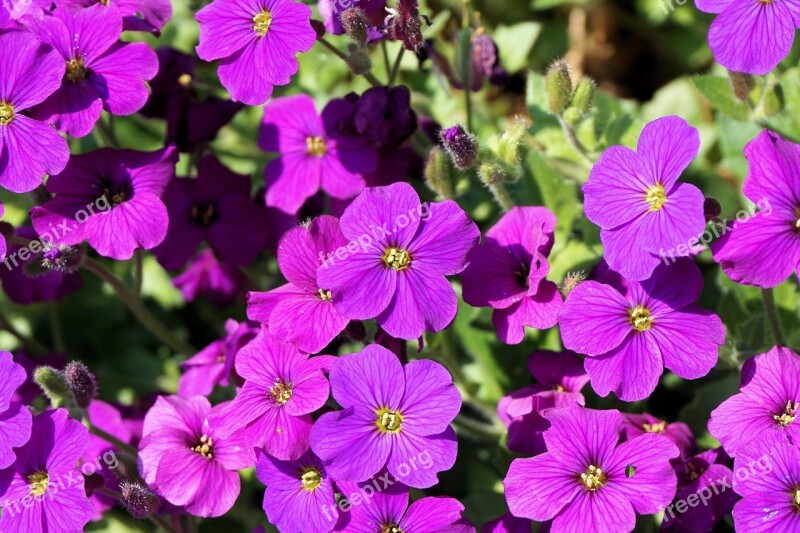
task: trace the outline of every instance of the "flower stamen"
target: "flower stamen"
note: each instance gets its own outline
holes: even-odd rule
[[[400,432],[402,427],[403,417],[399,411],[393,411],[388,408],[383,408],[376,411],[377,418],[376,425],[381,433],[390,433],[395,434]]]
[[[773,418],[777,423],[780,427],[785,428],[794,421],[797,415],[797,411],[800,406],[800,403],[794,403],[789,399],[783,413],[779,414],[773,415]]]
[[[69,81],[74,83],[77,82],[82,81],[86,78],[87,72],[83,59],[79,58],[74,58],[66,62],[66,71],[65,78]]]
[[[600,468],[590,464],[585,473],[580,474],[580,478],[581,482],[586,489],[593,492],[606,485],[607,475]]]
[[[642,426],[645,432],[650,433],[664,433],[666,424],[664,421],[662,421],[654,424],[644,423]]]
[[[13,106],[7,102],[0,102],[0,125],[4,126],[10,124],[14,119],[15,115]]]
[[[642,332],[650,329],[654,321],[650,314],[649,310],[640,305],[638,305],[628,311],[628,320],[637,332]]]
[[[320,157],[324,156],[327,152],[327,146],[326,141],[324,138],[317,136],[306,137],[307,150],[306,154],[314,157]]]
[[[301,481],[303,490],[310,492],[312,492],[320,486],[322,480],[322,476],[320,471],[312,467],[308,467],[301,471]]]
[[[651,212],[660,210],[667,201],[664,186],[658,183],[645,190],[645,200],[651,207],[647,210]]]
[[[271,12],[263,8],[260,13],[256,14],[253,18],[254,24],[253,29],[255,33],[262,37],[266,35],[268,31],[272,21],[272,17]]]
[[[406,250],[394,247],[389,247],[385,252],[382,258],[385,265],[398,271],[402,270],[407,268],[411,262],[411,257],[408,251]]]
[[[318,297],[323,301],[331,301],[332,299],[332,294],[330,290],[328,290],[318,289]]]
[[[44,494],[47,490],[49,486],[49,477],[46,471],[37,471],[27,477],[30,484],[30,489],[32,497],[38,497]]]
[[[284,379],[280,378],[276,378],[274,384],[270,389],[268,394],[277,405],[282,406],[286,404],[292,398],[293,392],[293,385]]]
[[[213,449],[213,442],[211,438],[206,435],[202,435],[200,439],[200,443],[192,448],[193,451],[210,460],[214,458]]]

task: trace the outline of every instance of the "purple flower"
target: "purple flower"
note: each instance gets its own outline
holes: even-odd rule
[[[498,404],[498,415],[508,430],[507,447],[514,452],[535,455],[546,451],[542,435],[545,430],[550,427],[550,423],[544,415],[548,409],[563,407],[577,402],[583,406],[585,401],[580,391],[589,380],[589,376],[585,373],[581,359],[574,353],[569,351],[561,353],[541,350],[533,353],[528,357],[528,369],[537,382],[502,397]]]
[[[307,226],[298,226],[288,231],[281,240],[278,249],[278,263],[281,271],[289,283],[267,292],[252,292],[248,294],[248,318],[264,323],[275,337],[294,343],[300,351],[311,353],[321,352],[347,325],[349,320],[341,316],[333,306],[330,290],[318,287],[316,277],[317,269],[326,255],[347,244],[339,229],[339,219],[325,215],[315,219]]]
[[[56,174],[63,170],[69,158],[69,150],[66,140],[47,124],[30,118],[29,111],[33,106],[40,103],[58,89],[66,67],[58,53],[51,47],[42,43],[29,33],[20,31],[10,31],[0,35],[0,64],[4,65],[0,80],[0,186],[13,192],[28,192],[39,186],[46,174]]]
[[[144,479],[155,492],[174,505],[183,507],[192,515],[204,517],[214,517],[223,515],[232,507],[240,491],[240,481],[238,471],[255,465],[255,457],[252,449],[246,444],[243,433],[236,433],[222,437],[208,420],[226,404],[213,408],[205,397],[184,398],[177,396],[159,397],[144,419],[144,437],[139,446],[140,469]]]
[[[695,185],[677,182],[681,174],[697,154],[700,142],[698,132],[678,116],[670,116],[658,119],[646,125],[638,141],[637,152],[621,145],[607,148],[592,169],[589,179],[583,187],[585,195],[585,210],[587,218],[601,228],[600,236],[605,250],[605,259],[611,268],[631,280],[641,281],[648,278],[664,257],[672,258],[690,255],[690,246],[704,231],[706,223],[704,215],[704,195]]]
[[[17,459],[10,468],[0,471],[0,497],[3,507],[0,530],[12,532],[29,532],[70,533],[83,530],[83,526],[91,519],[94,509],[84,490],[84,477],[76,466],[89,443],[88,431],[80,422],[70,419],[66,409],[44,411],[33,419],[31,437],[25,445],[17,449]]]
[[[438,482],[437,473],[451,468],[455,461],[457,446],[456,436],[450,424],[461,408],[461,397],[447,371],[438,363],[428,360],[415,361],[403,366],[393,353],[379,345],[368,345],[359,353],[338,357],[329,374],[334,398],[345,410],[323,414],[316,422],[311,432],[312,449],[323,461],[329,473],[336,479],[358,482],[365,481],[386,466],[390,474],[410,487],[429,488]]]
[[[268,206],[276,207],[290,214],[296,213],[307,199],[316,194],[320,187],[332,197],[342,199],[352,198],[364,189],[364,174],[374,171],[377,164],[377,157],[374,149],[365,145],[365,139],[338,139],[317,113],[312,99],[307,94],[273,99],[265,108],[259,136],[259,145],[263,150],[281,153],[280,157],[270,162],[265,169],[265,179],[267,186],[266,201]]]
[[[793,423],[800,409],[800,355],[787,348],[775,347],[768,352],[748,359],[742,367],[741,392],[730,397],[712,412],[708,427],[710,433],[719,440],[727,453],[732,456],[737,456],[741,448],[751,441],[770,433],[784,433],[794,442],[800,442],[800,422]]]
[[[361,485],[350,482],[336,483],[344,496],[348,498],[351,504],[348,521],[334,530],[343,533],[390,532],[399,531],[403,533],[475,533],[475,528],[461,515],[465,508],[457,499],[449,497],[425,497],[414,502],[409,506],[409,489],[400,484],[396,484],[385,490],[377,492],[365,490],[372,485]]]
[[[778,65],[791,51],[796,29],[800,27],[800,4],[795,0],[755,0],[742,2],[733,0],[696,0],[696,6],[702,12],[718,14],[711,25],[708,35],[709,45],[716,60],[729,70],[759,75],[765,75]]]
[[[225,324],[226,336],[219,340],[213,342],[189,359],[180,364],[184,372],[179,381],[178,394],[183,397],[189,397],[198,395],[207,396],[213,391],[216,385],[228,386],[232,381],[235,358],[241,348],[255,338],[259,328],[254,324],[247,321],[240,323],[230,319]]]
[[[514,460],[504,481],[506,499],[513,515],[539,521],[553,520],[550,531],[574,533],[597,531],[629,532],[634,529],[637,514],[655,514],[670,502],[676,490],[676,477],[669,460],[679,454],[673,442],[661,435],[647,434],[617,445],[623,419],[617,410],[597,411],[573,404],[567,408],[549,410],[547,417],[553,425],[544,435],[548,452],[534,457]]]
[[[523,518],[517,518],[510,513],[506,513],[496,519],[486,523],[481,529],[481,533],[530,533],[531,529],[531,521]]]
[[[14,401],[17,389],[26,381],[26,373],[23,367],[15,363],[11,354],[5,351],[0,351],[0,374],[3,378],[0,388],[0,469],[6,468],[12,464],[17,458],[12,448],[18,448],[26,443],[31,435],[31,411],[21,403]]]
[[[87,8],[61,7],[32,25],[32,29],[43,42],[51,45],[61,55],[66,68],[61,87],[33,110],[34,116],[46,122],[55,124],[56,128],[74,137],[89,135],[104,109],[114,115],[131,115],[145,104],[149,94],[145,81],[153,78],[158,68],[158,60],[154,51],[145,43],[124,43],[119,40],[122,29],[122,18],[116,7],[97,4]],[[65,70],[59,65],[56,70],[62,74]]]
[[[42,206],[34,207],[31,211],[33,226],[41,236],[50,235],[56,244],[75,245],[85,240],[101,255],[119,260],[129,260],[137,248],[152,249],[164,240],[169,222],[167,210],[160,197],[174,175],[178,154],[174,146],[153,152],[143,152],[106,148],[72,157],[66,169],[48,180],[46,189],[56,196]]]
[[[204,240],[208,241],[216,256],[225,261],[240,264],[250,264],[266,245],[266,212],[251,196],[251,182],[249,176],[234,173],[225,167],[213,156],[208,156],[199,161],[197,178],[173,179],[166,188],[163,199],[169,214],[169,227],[166,238],[153,252],[165,269],[177,269],[185,264]]]
[[[800,162],[800,146],[785,140],[773,133],[764,131],[744,147],[744,154],[749,164],[749,171],[743,187],[743,194],[759,206],[760,211],[748,218],[734,222],[731,230],[711,245],[715,260],[719,262],[723,270],[734,282],[767,288],[774,287],[786,280],[800,265],[800,181],[797,177],[797,169]],[[771,5],[764,4],[764,9],[771,9]]]
[[[730,468],[732,461],[721,448],[715,448],[690,458],[675,467],[678,483],[678,490],[673,503],[666,507],[661,531],[676,531],[680,533],[706,533],[712,531],[717,522],[731,512],[738,497],[730,488],[731,483],[735,483],[734,475]],[[699,498],[702,505],[686,505]]]
[[[172,6],[170,0],[117,0],[112,3],[102,0],[59,0],[58,5],[70,5],[86,7],[99,4],[105,7],[112,6],[117,8],[123,18],[123,31],[140,31],[149,32],[159,35],[160,31],[172,16]]]
[[[618,284],[614,286],[591,281],[583,281],[570,294],[559,313],[559,323],[565,348],[587,355],[584,364],[590,376],[593,389],[603,397],[613,390],[622,401],[634,401],[646,398],[655,389],[664,366],[684,379],[696,379],[706,375],[716,364],[719,346],[725,342],[725,329],[719,317],[695,304],[703,286],[703,278],[699,269],[689,258],[681,258],[671,265],[660,265],[649,280],[640,282],[628,281],[626,290]]]
[[[246,279],[240,268],[236,264],[220,262],[214,255],[213,250],[205,249],[194,258],[184,272],[173,279],[173,283],[182,293],[187,302],[191,302],[201,295],[216,305],[223,306],[232,304],[242,292]]]
[[[544,207],[515,207],[505,215],[487,232],[485,242],[472,250],[469,256],[469,266],[462,272],[464,302],[476,307],[490,307],[494,309],[492,317],[499,339],[508,344],[517,344],[523,341],[526,326],[538,329],[548,329],[556,324],[558,311],[563,302],[555,283],[545,279],[550,267],[547,258],[553,245],[553,234],[556,224],[556,217]]]
[[[332,517],[326,518],[327,509],[334,506],[336,501],[333,484],[320,459],[309,450],[300,458],[290,461],[282,461],[260,452],[256,468],[257,478],[267,486],[263,501],[263,508],[270,523],[274,524],[280,531],[288,533],[329,533],[336,523]]]
[[[221,83],[229,92],[233,100],[249,105],[261,105],[270,98],[274,85],[286,85],[299,68],[295,54],[308,51],[316,41],[316,33],[310,25],[311,8],[299,2],[291,0],[215,0],[197,13],[196,18],[200,27],[200,43],[197,49],[198,56],[205,61],[222,60],[218,72]]]
[[[694,436],[688,425],[682,422],[678,422],[668,423],[654,416],[647,413],[638,414],[622,413],[623,418],[622,435],[623,440],[631,440],[641,435],[648,433],[662,434],[674,442],[680,451],[680,460],[684,461],[690,457],[695,448]]]
[[[742,448],[734,461],[734,469],[737,479],[733,489],[743,498],[733,508],[733,518],[736,531],[750,532],[777,533],[791,532],[800,530],[800,514],[798,510],[800,503],[800,449],[783,436],[774,432],[769,432],[761,435]]]
[[[341,2],[336,0],[318,0],[318,7],[327,31],[334,35],[340,35],[344,33],[344,29],[341,22],[341,16],[347,6],[357,7],[363,10],[367,17],[369,23],[374,27],[381,26],[386,16],[386,10],[387,4],[386,0],[360,0],[354,3]]]
[[[330,255],[317,274],[318,287],[331,291],[333,304],[341,315],[353,320],[377,319],[377,323],[392,336],[408,340],[420,337],[424,331],[440,331],[451,323],[457,312],[457,296],[445,276],[458,274],[467,266],[467,254],[479,241],[480,233],[477,227],[454,201],[422,204],[413,188],[406,183],[397,183],[386,187],[368,188],[353,201],[341,217],[340,227],[349,245]]]
[[[330,367],[333,357],[323,356],[310,358],[296,349],[294,345],[282,341],[272,336],[264,326],[255,339],[241,349],[236,358],[235,365],[237,373],[246,381],[235,399],[210,417],[211,424],[219,429],[220,434],[224,437],[242,428],[246,428],[249,445],[264,448],[267,453],[281,460],[294,460],[302,456],[309,448],[309,436],[312,424],[311,413],[322,407],[327,401],[329,394],[329,385],[322,371]]]

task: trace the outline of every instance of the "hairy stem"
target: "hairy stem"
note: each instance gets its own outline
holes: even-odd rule
[[[786,340],[781,323],[774,297],[773,288],[762,289],[762,298],[764,305],[766,317],[772,331],[774,339],[776,344],[782,346],[787,346]]]

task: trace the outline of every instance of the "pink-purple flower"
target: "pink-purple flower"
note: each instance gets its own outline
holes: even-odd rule
[[[468,258],[470,265],[462,272],[464,301],[473,306],[494,308],[492,318],[499,337],[504,343],[515,344],[522,342],[526,326],[538,329],[546,329],[556,325],[558,309],[562,306],[562,299],[554,282],[545,279],[550,267],[547,258],[553,245],[553,234],[556,224],[556,217],[544,207],[516,207],[507,213],[487,232],[485,242],[472,250]]]
[[[14,448],[18,448],[26,443],[31,435],[31,413],[26,406],[15,400],[16,391],[26,380],[26,373],[24,368],[16,363],[9,352],[0,351],[0,374],[3,378],[0,384],[0,469],[10,466],[16,459]]]
[[[623,418],[622,435],[622,440],[630,440],[647,433],[654,433],[664,435],[675,443],[680,452],[680,459],[685,460],[689,458],[695,449],[695,443],[693,434],[688,425],[682,422],[678,422],[668,423],[648,413],[635,414],[631,413],[622,413]]]
[[[628,281],[626,287],[621,284],[608,285],[592,281],[582,281],[570,294],[560,311],[558,319],[565,348],[587,355],[584,363],[594,390],[604,397],[612,391],[623,401],[634,401],[646,398],[653,392],[665,367],[684,379],[697,379],[707,374],[716,364],[719,348],[725,341],[725,328],[717,315],[695,305],[703,286],[703,277],[698,267],[689,258],[681,258],[669,265],[661,264],[645,282]]]
[[[583,187],[585,198],[584,208],[587,218],[601,228],[600,236],[605,250],[605,259],[609,266],[627,279],[640,281],[649,278],[662,259],[680,257],[690,255],[690,247],[705,229],[704,197],[701,191],[693,185],[677,181],[697,154],[700,142],[698,132],[679,116],[668,116],[649,123],[641,133],[636,152],[624,146],[613,146],[607,149],[592,169],[589,179]]]
[[[111,6],[117,8],[123,18],[123,30],[130,31],[140,31],[151,32],[159,36],[160,31],[172,16],[172,3],[168,0],[117,0],[113,2],[109,2],[102,0],[60,0],[59,5],[89,6],[99,4],[106,7]]]

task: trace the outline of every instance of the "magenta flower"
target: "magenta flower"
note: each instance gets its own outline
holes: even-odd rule
[[[447,371],[438,363],[427,360],[414,361],[404,367],[393,353],[379,345],[368,345],[359,353],[338,357],[329,374],[334,398],[345,410],[323,414],[316,422],[311,432],[311,448],[323,461],[329,473],[337,480],[365,481],[386,466],[390,474],[406,485],[417,488],[429,488],[438,482],[437,473],[451,468],[456,458],[457,440],[450,424],[461,408],[461,397]]]
[[[800,184],[797,171],[800,160],[800,146],[785,140],[773,133],[764,131],[745,146],[744,154],[749,164],[749,171],[743,187],[743,194],[755,203],[761,210],[749,218],[734,222],[731,231],[724,234],[711,246],[715,259],[730,278],[738,283],[768,288],[778,286],[800,267]],[[766,9],[772,8],[764,4]]]
[[[794,40],[796,28],[800,28],[800,4],[795,0],[757,0],[742,2],[731,0],[696,0],[696,6],[701,11],[718,15],[710,26],[708,37],[709,45],[716,60],[729,70],[757,75],[765,75],[778,65],[790,52]]]
[[[329,533],[337,523],[328,512],[329,519],[323,509],[327,511],[336,504],[336,500],[332,481],[328,475],[320,459],[309,450],[300,458],[290,461],[281,461],[263,453],[259,453],[256,468],[256,473],[259,480],[267,486],[263,501],[263,508],[270,523],[275,525],[281,532]]]
[[[716,364],[719,346],[725,343],[725,329],[719,317],[695,304],[703,286],[702,274],[690,258],[682,258],[670,265],[660,265],[646,282],[629,281],[627,289],[591,281],[583,281],[571,293],[558,314],[562,340],[566,348],[587,355],[584,364],[590,376],[593,389],[603,397],[613,390],[624,402],[644,399],[654,391],[664,367],[685,379],[696,379],[706,375]]]
[[[711,413],[708,430],[722,445],[727,453],[732,456],[737,456],[740,449],[751,441],[771,433],[786,434],[792,442],[800,442],[800,423],[793,423],[800,409],[800,355],[787,348],[775,347],[768,352],[748,359],[743,366],[740,393],[730,397]]]
[[[255,456],[252,450],[246,443],[242,432],[221,437],[214,426],[208,420],[226,404],[213,408],[205,397],[184,398],[177,396],[160,396],[144,418],[144,437],[139,445],[140,470],[144,479],[153,490],[171,504],[183,507],[192,515],[204,517],[214,517],[223,515],[232,507],[240,491],[240,481],[238,471],[255,465]]]
[[[365,490],[369,485],[350,482],[341,482],[336,485],[351,504],[348,521],[336,528],[337,532],[347,533],[386,532],[399,531],[403,533],[475,533],[475,528],[461,515],[465,508],[457,499],[449,497],[425,497],[414,502],[409,506],[409,489],[400,484],[395,484],[388,489],[378,492]]]
[[[611,268],[630,280],[640,281],[649,278],[662,259],[690,256],[690,246],[703,233],[706,223],[703,210],[704,196],[695,185],[678,182],[679,177],[697,154],[700,142],[698,132],[678,116],[670,116],[658,119],[646,125],[639,139],[636,152],[624,146],[613,146],[607,149],[592,169],[589,179],[584,186],[586,217],[601,228],[600,236],[605,250],[605,259]]]
[[[10,31],[0,35],[0,64],[4,65],[0,80],[0,186],[13,192],[28,192],[39,186],[46,174],[56,174],[63,170],[69,158],[69,149],[66,141],[50,126],[29,116],[30,109],[43,101],[59,88],[66,67],[58,53],[49,46],[41,43],[31,34],[21,31]]]
[[[166,188],[163,199],[169,214],[169,227],[165,240],[152,251],[165,269],[176,269],[182,267],[192,256],[203,241],[207,240],[215,255],[225,261],[240,264],[250,264],[265,247],[267,238],[266,231],[267,223],[265,209],[251,197],[251,177],[234,173],[225,167],[214,156],[208,156],[199,161],[197,178],[173,179]]]
[[[800,530],[800,514],[798,510],[800,499],[800,448],[776,432],[769,432],[753,440],[741,449],[734,461],[734,470],[737,474],[738,482],[734,484],[734,490],[743,497],[733,508],[733,518],[736,531],[775,533],[791,532]],[[739,478],[741,470],[748,473],[745,479]]]
[[[499,400],[497,409],[499,417],[508,430],[507,446],[512,452],[535,455],[546,451],[543,438],[543,433],[551,424],[544,415],[548,409],[563,407],[576,402],[584,406],[585,400],[580,391],[590,379],[584,370],[582,361],[575,353],[567,351],[562,353],[541,350],[532,353],[528,359],[528,368],[536,383],[510,393]]]
[[[548,452],[534,457],[514,460],[504,481],[506,500],[513,515],[539,521],[552,520],[551,533],[574,533],[604,531],[628,532],[634,529],[637,514],[655,514],[671,501],[676,489],[676,477],[669,460],[678,455],[678,450],[670,440],[660,435],[648,434],[618,445],[622,418],[617,410],[599,411],[573,404],[567,407],[549,411],[547,417],[553,426],[544,434]]]
[[[116,7],[123,18],[123,31],[140,31],[149,32],[159,35],[160,31],[172,16],[172,6],[170,0],[117,0],[113,3],[100,0],[60,0],[58,5],[72,5],[82,7],[86,7],[97,4]]]
[[[187,302],[193,301],[201,295],[216,305],[223,306],[232,304],[243,292],[246,281],[246,277],[236,264],[221,262],[214,256],[212,249],[205,249],[194,257],[183,273],[173,279],[173,283],[182,293]]]
[[[340,227],[349,245],[329,256],[317,274],[318,287],[331,291],[333,304],[340,314],[352,320],[377,319],[377,323],[392,336],[407,340],[419,338],[424,331],[440,331],[451,323],[457,312],[457,296],[445,276],[459,274],[467,265],[467,255],[480,239],[479,229],[454,201],[422,204],[413,188],[408,183],[396,183],[385,187],[366,188],[346,209],[340,220]]]
[[[622,441],[631,440],[641,435],[648,433],[662,434],[674,442],[680,451],[680,460],[687,460],[695,450],[695,443],[693,434],[688,425],[682,422],[667,423],[667,422],[647,413],[636,414],[628,413],[622,413],[623,418],[622,435]]]
[[[124,43],[119,40],[122,29],[122,17],[116,8],[97,4],[87,8],[61,7],[31,26],[42,41],[53,46],[66,64],[66,73],[58,90],[33,110],[34,116],[46,122],[55,124],[56,128],[74,137],[89,135],[104,109],[114,115],[130,115],[142,108],[149,95],[145,81],[153,78],[158,71],[158,60],[154,51],[145,43]],[[60,65],[56,70],[63,74],[63,69]]]
[[[280,152],[280,157],[270,162],[265,169],[265,179],[267,186],[266,200],[268,206],[276,207],[290,214],[295,214],[307,200],[321,188],[332,197],[340,199],[350,199],[364,189],[364,175],[375,170],[377,165],[377,152],[362,138],[342,138],[335,136],[335,130],[317,114],[314,102],[310,96],[301,95],[273,99],[265,107],[259,137],[259,145],[263,151]],[[323,117],[328,113],[327,107]]]
[[[496,519],[486,523],[481,529],[481,533],[530,533],[531,529],[531,521],[527,519],[515,517],[510,513],[506,513]]]
[[[0,469],[6,468],[17,460],[13,448],[18,448],[26,443],[31,435],[31,422],[32,418],[30,410],[23,404],[14,400],[17,389],[26,381],[26,373],[23,367],[15,363],[11,353],[4,351],[0,351],[0,375],[4,376],[0,387]]]
[[[230,319],[225,322],[226,336],[212,343],[192,357],[180,364],[184,372],[179,380],[178,393],[181,397],[208,396],[218,384],[226,387],[234,381],[235,375],[233,371],[236,355],[242,347],[254,339],[260,329],[254,323],[246,321],[240,323]]]
[[[206,61],[222,60],[218,72],[221,83],[229,92],[233,100],[249,105],[259,105],[265,103],[271,95],[274,85],[286,85],[298,69],[296,54],[310,50],[316,39],[316,34],[310,25],[311,8],[295,0],[215,0],[195,14],[200,27],[200,43],[197,48],[198,57]]]
[[[3,509],[0,525],[0,531],[19,532],[71,533],[82,530],[92,517],[94,509],[85,492],[83,474],[75,467],[89,443],[88,431],[80,422],[70,419],[66,409],[44,411],[33,419],[31,437],[25,445],[17,449],[17,458],[10,468],[0,471],[0,499]]]
[[[247,429],[248,443],[256,447],[263,447],[267,453],[280,460],[296,460],[308,450],[312,420],[310,414],[323,406],[329,397],[329,384],[322,371],[330,368],[333,356],[322,356],[310,358],[297,350],[295,346],[272,336],[264,326],[254,340],[242,348],[236,357],[235,368],[245,383],[233,401],[216,411],[209,419],[223,437],[243,428]]]
[[[469,256],[469,265],[462,274],[464,302],[476,307],[490,307],[494,309],[492,317],[499,339],[508,344],[518,344],[523,341],[525,326],[546,330],[556,324],[558,310],[563,302],[555,283],[545,279],[549,269],[547,258],[553,245],[553,234],[556,224],[556,217],[544,207],[516,207],[507,213],[487,232],[485,242],[472,250]]]
[[[315,219],[307,226],[298,226],[286,232],[278,247],[278,265],[289,283],[267,292],[252,292],[248,294],[248,318],[259,321],[266,325],[274,336],[295,344],[300,351],[311,353],[321,352],[347,325],[349,320],[341,316],[332,304],[330,291],[317,287],[316,274],[326,255],[347,244],[339,228],[339,219],[325,215]]]
[[[31,216],[34,227],[41,236],[48,233],[56,244],[73,245],[86,241],[101,255],[119,260],[129,260],[137,248],[152,249],[164,240],[169,222],[168,214],[161,197],[168,183],[174,176],[178,153],[174,146],[153,152],[143,152],[105,148],[73,157],[64,171],[51,177],[46,184],[47,191],[56,195],[52,200],[31,210]]]

